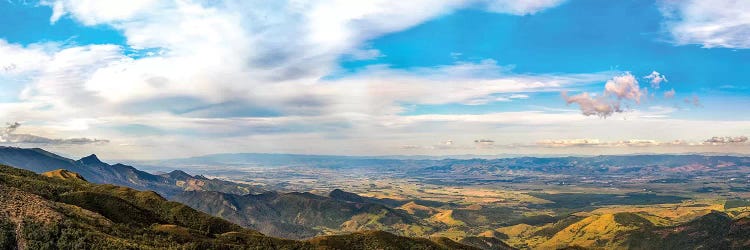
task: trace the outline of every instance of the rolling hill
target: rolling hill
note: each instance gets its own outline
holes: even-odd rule
[[[335,190],[332,197],[299,192],[285,193],[269,192],[257,195],[239,195],[216,192],[193,191],[179,193],[174,200],[210,214],[224,218],[249,228],[255,228],[266,234],[274,236],[282,236],[288,238],[302,239],[333,232],[352,232],[366,230],[388,230],[401,235],[423,235],[433,229],[429,225],[401,210],[392,209],[383,205],[363,201],[357,202],[333,198],[344,191]]]
[[[286,240],[266,236],[254,230],[246,229],[225,220],[202,213],[180,203],[168,201],[153,191],[139,191],[125,187],[93,184],[81,180],[73,175],[60,175],[55,172],[41,175],[26,170],[0,165],[0,249],[195,249],[477,249],[445,239],[430,240],[397,236],[384,232],[371,231],[352,234],[320,237],[305,241]]]

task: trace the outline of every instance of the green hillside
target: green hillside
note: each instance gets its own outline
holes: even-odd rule
[[[238,195],[215,192],[190,191],[182,193],[174,197],[175,200],[212,215],[227,219],[245,227],[257,229],[266,234],[280,237],[300,239],[308,238],[320,235],[324,232],[353,232],[367,230],[389,230],[402,235],[412,236],[411,231],[416,230],[423,235],[425,231],[432,229],[420,220],[404,212],[386,207],[382,205],[364,202],[350,202],[334,198],[299,192],[285,193],[269,192],[257,195]]]
[[[410,249],[475,249],[450,241],[434,241],[396,236],[385,232],[371,232],[315,238],[309,241],[297,241],[268,237],[256,231],[247,229],[219,218],[213,217],[176,202],[170,202],[154,192],[140,191],[118,186],[92,184],[78,179],[62,178],[53,174],[49,177],[28,171],[0,165],[0,249],[212,249],[405,249],[400,246]]]

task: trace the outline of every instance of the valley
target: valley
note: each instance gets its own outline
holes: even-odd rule
[[[15,164],[34,171],[36,162],[59,162],[67,170],[44,173],[52,177],[63,177],[106,184],[112,183],[142,190],[153,190],[169,199],[268,236],[298,240],[309,240],[318,237],[374,231],[409,237],[449,240],[484,249],[554,249],[573,246],[589,249],[638,249],[638,244],[649,241],[649,246],[682,247],[693,248],[704,242],[727,248],[741,248],[749,246],[744,237],[749,233],[744,223],[750,216],[749,183],[750,157],[683,155],[598,156],[592,157],[468,159],[394,159],[324,156],[248,154],[146,162],[128,162],[138,168],[120,164],[110,165],[93,156],[78,160],[70,160],[34,149],[4,148],[0,150],[0,164]],[[702,237],[700,241],[684,236],[686,230],[696,230]],[[715,221],[715,228],[702,228],[701,220]]]
[[[249,183],[280,192],[308,192],[324,197],[332,190],[346,190],[374,203],[380,203],[418,218],[426,225],[417,229],[388,225],[379,225],[380,229],[404,235],[447,237],[458,241],[478,236],[500,239],[517,248],[526,249],[550,249],[572,245],[595,248],[630,248],[619,238],[647,226],[620,225],[614,218],[629,218],[648,222],[648,227],[673,227],[698,219],[713,212],[725,213],[732,218],[742,218],[748,215],[747,200],[750,196],[749,192],[750,158],[740,157],[690,155],[651,155],[542,158],[412,160],[331,158],[327,161],[312,160],[303,161],[307,156],[290,156],[275,161],[257,160],[260,156],[249,154],[228,156],[223,161],[221,156],[210,156],[211,160],[176,160],[182,168],[199,173],[209,173],[218,166],[236,170],[217,177]],[[581,235],[560,234],[571,230],[578,231]],[[583,236],[599,241],[578,241]],[[336,232],[335,228],[326,228],[326,232]],[[154,166],[160,162],[142,163]],[[592,229],[603,226],[605,230]],[[343,226],[338,232],[347,231]]]

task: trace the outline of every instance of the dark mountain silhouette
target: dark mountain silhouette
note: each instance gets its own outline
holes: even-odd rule
[[[94,183],[119,185],[141,190],[153,190],[166,197],[171,197],[185,190],[195,190],[218,191],[237,194],[247,194],[264,192],[259,187],[216,179],[209,179],[202,176],[193,176],[181,171],[176,171],[162,175],[156,175],[141,171],[131,166],[120,164],[111,165],[100,160],[95,154],[76,160],[72,160],[37,148],[27,149],[12,147],[0,147],[0,163],[25,169],[38,173],[42,173],[60,169],[78,173],[87,180]]]

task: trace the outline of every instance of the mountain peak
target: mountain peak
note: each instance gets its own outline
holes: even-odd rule
[[[364,200],[362,197],[354,193],[347,192],[340,189],[334,189],[329,193],[329,197],[335,199],[353,202],[363,202]]]
[[[171,178],[179,179],[182,180],[187,179],[194,178],[194,177],[187,173],[183,171],[179,170],[175,170],[165,174]]]
[[[94,154],[92,154],[90,155],[80,159],[79,161],[84,164],[86,165],[97,164],[103,164],[103,162]]]

